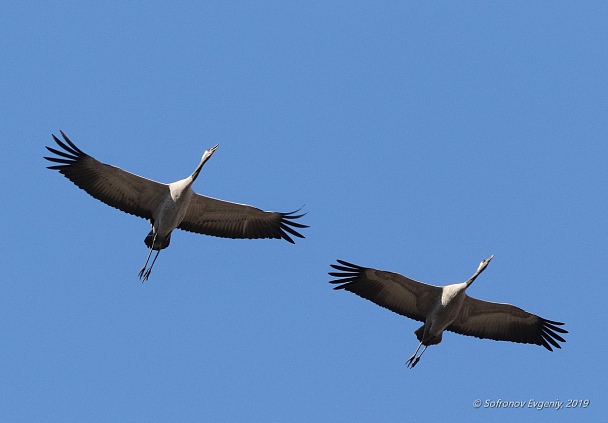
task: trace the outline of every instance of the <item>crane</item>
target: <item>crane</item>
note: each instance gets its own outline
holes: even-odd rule
[[[394,312],[425,323],[414,332],[419,342],[414,354],[405,362],[408,367],[413,369],[428,346],[440,344],[444,330],[479,338],[540,345],[553,352],[552,347],[561,348],[557,341],[566,342],[558,333],[569,333],[560,327],[563,323],[545,319],[509,304],[489,302],[469,297],[465,291],[486,268],[494,256],[482,261],[473,275],[466,282],[442,286],[435,286],[416,281],[396,273],[362,267],[339,259],[338,263],[330,266],[339,272],[329,272],[329,275],[338,278],[329,282],[338,285],[333,289],[338,290],[344,289]],[[418,356],[421,346],[425,347]]]
[[[153,181],[99,161],[80,150],[61,130],[63,141],[52,135],[55,142],[62,150],[46,146],[47,150],[57,156],[43,158],[58,164],[47,167],[58,171],[79,187],[95,198],[119,210],[148,220],[152,227],[144,241],[149,250],[145,263],[139,273],[139,278],[143,281],[147,280],[161,249],[169,247],[172,231],[176,228],[196,233],[220,237],[253,239],[262,238],[283,239],[293,244],[292,236],[304,238],[295,228],[305,228],[309,226],[293,221],[300,218],[304,214],[296,214],[299,210],[287,213],[263,211],[252,206],[225,201],[197,194],[192,190],[192,186],[204,165],[214,153],[219,145],[206,150],[203,155],[200,162],[191,175],[184,179],[168,184]],[[147,268],[153,250],[157,251],[151,265]]]

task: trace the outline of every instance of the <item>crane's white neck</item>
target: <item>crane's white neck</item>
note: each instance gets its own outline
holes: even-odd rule
[[[485,270],[490,262],[493,258],[495,256],[491,255],[488,259],[482,261],[479,265],[477,271],[473,274],[471,278],[465,282],[467,287],[471,285],[476,278]]]
[[[213,154],[215,151],[219,146],[219,144],[216,144],[215,146],[211,148],[206,150],[203,155],[199,164],[190,177],[192,183],[196,180],[202,168],[207,161]]]

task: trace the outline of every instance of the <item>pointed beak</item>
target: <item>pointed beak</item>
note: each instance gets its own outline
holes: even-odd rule
[[[492,259],[493,259],[494,255],[491,255],[486,261],[489,263]]]
[[[215,146],[209,149],[212,154],[219,146],[219,144],[216,144]]]

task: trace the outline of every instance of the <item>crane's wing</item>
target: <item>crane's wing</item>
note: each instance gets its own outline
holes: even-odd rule
[[[64,151],[46,146],[47,150],[59,157],[43,157],[46,159],[59,165],[48,166],[49,169],[57,170],[79,187],[95,198],[107,204],[124,212],[148,219],[152,219],[152,213],[169,190],[167,185],[144,178],[115,167],[100,162],[82,151],[72,143],[66,135],[61,131],[65,143],[53,135],[54,140]]]
[[[466,296],[459,314],[452,324],[445,329],[456,333],[480,338],[521,343],[541,345],[553,352],[551,347],[562,348],[556,341],[566,342],[558,333],[569,333],[560,327],[563,323],[545,319],[509,304],[489,302]]]
[[[329,275],[339,278],[329,282],[342,285],[335,286],[335,290],[344,289],[373,302],[398,314],[420,321],[425,321],[427,315],[441,295],[441,287],[425,284],[408,278],[396,273],[361,267],[342,260],[337,260],[340,265],[334,264],[330,266],[340,272],[330,272]]]
[[[197,194],[194,194],[190,202],[186,215],[178,227],[180,229],[192,232],[219,237],[256,239],[263,238],[285,239],[291,243],[295,243],[290,235],[301,238],[305,237],[293,228],[307,228],[308,226],[293,221],[305,214],[294,214],[298,211],[286,213],[263,211],[252,206],[225,201]]]

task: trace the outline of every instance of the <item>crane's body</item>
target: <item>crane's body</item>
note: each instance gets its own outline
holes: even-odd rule
[[[284,239],[293,243],[291,236],[304,237],[293,228],[304,228],[308,226],[292,221],[303,216],[292,213],[267,212],[248,205],[229,202],[200,195],[193,191],[192,186],[199,175],[204,165],[217,149],[218,145],[206,150],[194,172],[186,178],[169,184],[160,183],[100,162],[85,153],[73,144],[62,131],[63,142],[53,135],[54,140],[62,150],[46,147],[58,157],[44,157],[49,161],[60,164],[48,167],[57,170],[96,199],[125,212],[147,219],[152,227],[144,241],[149,250],[146,261],[139,274],[143,282],[148,278],[160,251],[169,246],[172,232],[176,228],[197,233],[228,238],[267,238]],[[146,268],[153,250],[158,251],[151,265]]]
[[[167,248],[170,243],[171,234],[174,229],[178,228],[186,215],[192,198],[194,194],[192,186],[206,161],[210,158],[219,145],[216,145],[210,149],[206,150],[199,164],[193,173],[188,177],[178,181],[168,184],[168,193],[163,196],[157,209],[152,212],[153,218],[150,222],[152,226],[150,233],[146,237],[144,241],[150,250],[144,265],[139,273],[139,277],[144,281],[149,277],[152,268],[161,249]],[[146,269],[153,250],[158,251],[150,267]]]
[[[463,283],[446,286],[442,288],[440,295],[436,295],[433,301],[434,305],[429,315],[425,321],[423,339],[425,343],[429,343],[437,337],[441,337],[442,333],[454,320],[458,314],[465,298],[466,285]]]
[[[544,319],[509,304],[496,303],[479,300],[468,296],[465,291],[486,268],[494,256],[482,261],[473,276],[464,282],[441,287],[422,283],[392,272],[387,272],[355,265],[338,259],[339,265],[331,265],[337,272],[329,272],[330,276],[339,277],[330,283],[340,284],[333,289],[344,289],[402,315],[425,323],[414,332],[419,341],[418,347],[406,363],[411,369],[415,366],[428,346],[440,344],[444,330],[461,334],[483,338],[541,345],[552,351],[551,345],[557,348],[561,348],[557,341],[566,342],[558,333],[568,333],[559,327],[562,323]],[[425,346],[421,353],[417,355],[422,346]]]

